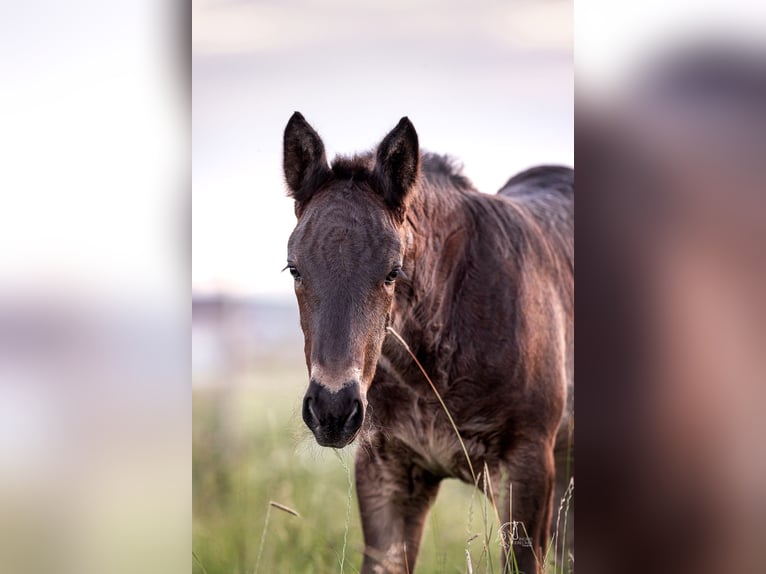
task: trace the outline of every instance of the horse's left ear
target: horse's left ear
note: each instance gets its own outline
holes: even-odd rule
[[[306,203],[317,190],[332,174],[326,158],[324,145],[320,137],[299,112],[295,112],[291,117],[284,131],[283,150],[283,168],[290,195],[296,202],[296,207]]]
[[[393,209],[400,210],[405,206],[405,201],[407,196],[417,182],[420,166],[420,155],[418,137],[413,125],[407,117],[403,117],[396,126],[383,140],[378,147],[376,154],[376,163],[374,171],[376,183],[380,189],[386,204]]]

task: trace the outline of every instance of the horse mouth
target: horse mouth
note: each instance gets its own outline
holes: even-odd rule
[[[318,444],[323,447],[330,447],[339,449],[347,446],[355,440],[361,431],[361,427],[360,427],[350,435],[337,437],[330,434],[325,434],[321,432],[321,429],[317,429],[314,433],[315,438]]]
[[[315,435],[316,440],[319,445],[323,447],[330,447],[338,449],[344,448],[353,442],[357,435],[359,431],[357,431],[354,435],[348,438],[342,439],[336,439],[328,438],[317,435]]]
[[[343,448],[353,443],[360,433],[363,425],[364,416],[363,412],[359,413],[356,407],[340,430],[336,428],[320,426],[311,429],[318,444],[323,447]]]

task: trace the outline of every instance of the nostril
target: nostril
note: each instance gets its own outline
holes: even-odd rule
[[[345,421],[344,426],[350,425],[361,411],[361,404],[359,400],[354,400],[354,406],[351,412]]]
[[[315,420],[318,426],[319,424],[319,418],[314,409],[311,403],[312,403],[312,399],[308,397],[307,402],[307,406],[310,413],[313,418],[314,422]]]
[[[304,421],[309,428],[314,428],[319,426],[319,420],[314,409],[312,405],[312,397],[305,397],[303,404],[303,417]]]
[[[358,401],[354,401],[354,407],[352,411],[348,417],[347,416],[346,424],[352,420],[352,419],[356,414],[358,410],[359,406]]]

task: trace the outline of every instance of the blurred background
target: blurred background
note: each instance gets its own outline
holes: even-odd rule
[[[577,2],[576,47],[577,87],[577,333],[577,558],[588,573],[762,572],[766,567],[763,541],[766,537],[766,458],[762,439],[766,434],[762,412],[766,389],[766,298],[766,193],[766,4],[751,2],[681,2],[611,3],[598,0]]]
[[[189,258],[189,40],[188,12],[180,3],[139,0],[108,2],[39,0],[0,3],[0,368],[0,569],[6,574],[188,571],[190,567],[190,461]]]
[[[281,131],[291,112],[300,109],[324,137],[329,153],[371,148],[405,114],[412,117],[425,148],[456,155],[481,191],[492,192],[511,174],[536,162],[572,163],[572,5],[554,1],[386,3],[298,2],[39,1],[0,4],[0,561],[3,573],[202,572],[354,572],[361,545],[348,469],[351,452],[338,457],[313,447],[296,411],[306,382],[290,278],[279,273],[293,219],[280,171]],[[588,573],[713,571],[763,572],[764,566],[764,366],[764,155],[764,4],[746,1],[621,3],[578,0],[576,21],[578,205],[578,562]],[[433,512],[421,555],[424,572],[467,572],[464,550],[474,558],[474,572],[486,571],[476,498],[449,484]],[[273,500],[299,513],[298,517],[269,504]]]
[[[292,199],[287,198],[282,169],[282,132],[293,111],[300,110],[324,140],[329,157],[372,149],[405,114],[415,123],[423,149],[454,155],[480,190],[494,194],[514,173],[539,163],[573,164],[573,30],[571,1],[385,2],[330,1],[248,2],[194,0],[192,25],[193,321],[192,333],[194,416],[194,566],[201,572],[251,571],[257,564],[261,572],[329,572],[339,570],[345,547],[346,567],[354,572],[361,562],[362,541],[355,500],[351,500],[346,465],[353,466],[353,452],[344,452],[339,461],[329,449],[316,448],[300,417],[300,404],[307,382],[302,341],[290,275],[279,272],[285,265],[287,239],[295,223]],[[479,526],[477,507],[470,526],[471,489],[450,484],[432,518],[420,560],[424,572],[447,571],[465,563],[466,541]],[[262,548],[258,545],[271,499],[299,511],[300,519],[275,510]],[[471,549],[479,565],[482,545],[476,541]]]

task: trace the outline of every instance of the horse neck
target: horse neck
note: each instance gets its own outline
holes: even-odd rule
[[[408,281],[398,291],[392,315],[392,323],[412,348],[426,354],[437,353],[446,320],[445,314],[450,306],[444,304],[444,296],[452,277],[445,276],[445,244],[452,243],[457,233],[462,237],[465,232],[465,214],[461,207],[461,193],[458,189],[436,188],[424,181],[418,188],[408,208],[404,223],[407,245],[404,260],[404,271]],[[405,357],[404,363],[411,363]]]
[[[405,256],[409,261],[418,263],[417,271],[428,271],[439,260],[439,248],[443,239],[461,227],[463,215],[460,209],[459,194],[456,189],[436,188],[424,181],[417,189],[405,215],[405,228],[408,239],[408,247]],[[422,280],[425,276],[424,272],[419,274]],[[421,288],[427,288],[427,285],[420,285]]]

